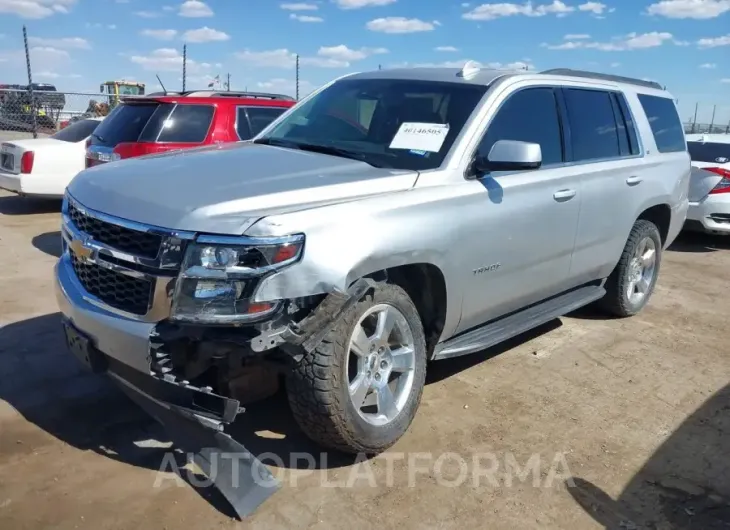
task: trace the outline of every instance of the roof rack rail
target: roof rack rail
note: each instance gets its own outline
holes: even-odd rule
[[[540,72],[541,74],[560,75],[567,76],[588,78],[600,80],[611,81],[642,86],[655,89],[664,90],[664,87],[655,81],[647,81],[639,79],[615,75],[598,73],[587,71],[568,69],[570,68],[556,68]]]
[[[226,91],[204,90],[196,90],[179,93],[181,95],[191,97],[240,97],[275,100],[286,101],[296,101],[293,97],[281,94],[237,91]]]

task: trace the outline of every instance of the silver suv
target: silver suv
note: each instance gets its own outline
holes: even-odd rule
[[[251,141],[117,162],[81,172],[68,187],[63,209],[63,253],[56,270],[59,301],[70,348],[94,370],[111,374],[133,398],[179,435],[181,421],[191,428],[176,441],[190,447],[240,448],[221,431],[242,410],[240,404],[272,394],[282,374],[293,413],[303,431],[320,444],[343,451],[372,454],[385,450],[406,432],[418,408],[429,362],[479,351],[595,301],[611,315],[627,317],[643,309],[656,285],[663,250],[675,239],[685,220],[691,161],[673,98],[656,83],[578,71],[514,72],[483,70],[468,64],[462,69],[401,69],[352,74],[328,84],[294,106]]]

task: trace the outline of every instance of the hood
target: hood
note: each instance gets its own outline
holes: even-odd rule
[[[174,152],[113,162],[91,168],[79,173],[68,186],[68,192],[78,201],[89,208],[122,218],[169,229],[226,234],[240,234],[261,217],[341,202],[371,195],[401,191],[412,188],[418,175],[416,171],[375,168],[363,162],[322,154],[243,142]]]

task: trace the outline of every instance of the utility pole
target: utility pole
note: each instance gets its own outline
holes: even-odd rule
[[[295,98],[297,102],[299,99],[299,73],[300,75],[299,68],[299,56],[297,53],[296,57],[296,61],[295,66],[296,70],[295,75]]]
[[[699,102],[696,102],[695,110],[694,115],[691,131],[693,133],[695,133],[696,127],[697,118],[698,108]]]
[[[184,44],[183,49],[183,62],[182,83],[182,91],[185,92],[186,88],[186,61],[187,57],[186,48],[186,44]]]
[[[382,66],[380,63],[378,66],[378,70],[382,70]]]
[[[230,73],[227,73],[227,83],[226,81],[227,91],[231,92],[230,91],[231,89],[230,86]]]
[[[709,133],[712,133],[713,128],[714,124],[715,115],[716,111],[716,105],[717,107],[716,103],[713,107],[713,109],[711,121],[709,129]]]

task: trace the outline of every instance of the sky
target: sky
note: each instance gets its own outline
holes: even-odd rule
[[[101,82],[123,78],[147,83],[147,91],[159,90],[156,73],[169,90],[181,89],[183,44],[187,44],[187,88],[204,88],[218,75],[223,82],[230,73],[231,88],[295,94],[295,56],[300,62],[300,96],[345,73],[382,68],[428,65],[461,66],[470,59],[486,67],[542,69],[565,67],[657,80],[677,98],[682,121],[691,119],[699,102],[698,121],[709,122],[716,104],[715,124],[730,122],[730,0],[552,0],[472,2],[445,0],[0,0],[0,83],[27,83],[22,27],[26,25],[34,82],[54,83],[62,91],[98,92]]]

